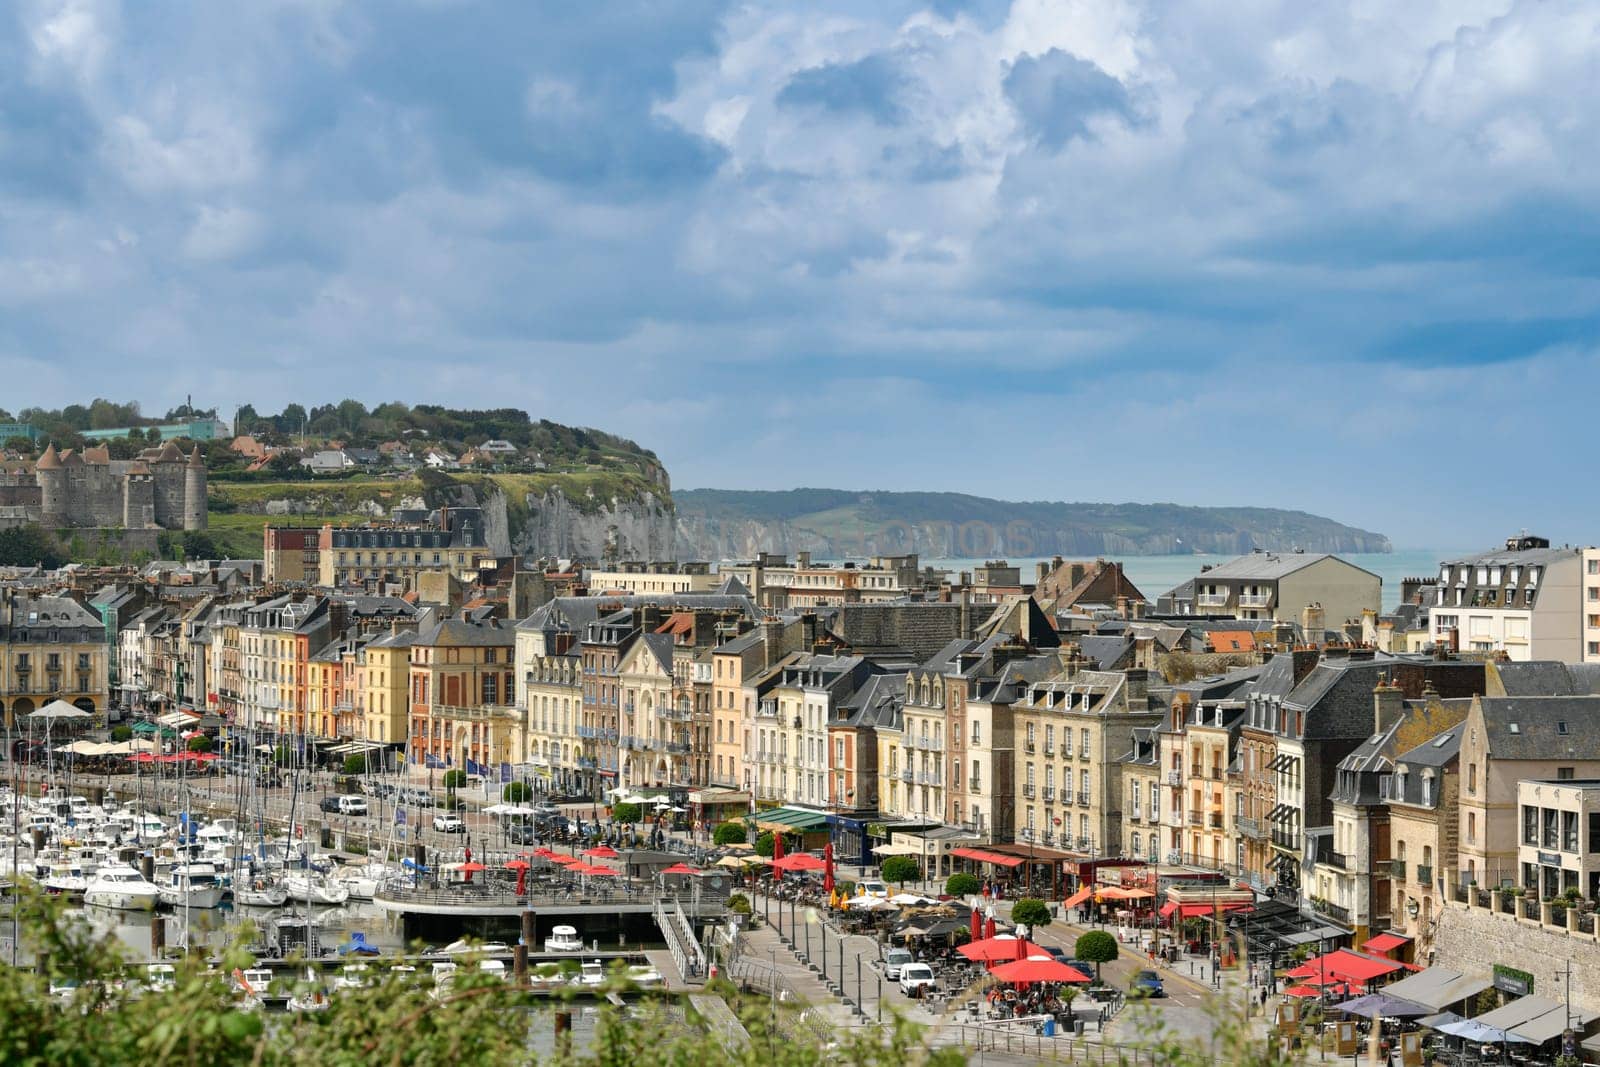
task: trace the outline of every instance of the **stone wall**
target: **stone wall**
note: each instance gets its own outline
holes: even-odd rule
[[[1519,918],[1487,908],[1448,904],[1439,921],[1436,964],[1491,976],[1494,964],[1502,964],[1531,973],[1535,980],[1534,992],[1556,1000],[1563,1000],[1565,960],[1572,960],[1572,1004],[1590,1011],[1600,1011],[1600,944],[1592,934],[1570,933],[1564,929],[1541,926],[1538,920],[1540,906],[1537,900],[1528,900],[1525,904],[1533,918]]]

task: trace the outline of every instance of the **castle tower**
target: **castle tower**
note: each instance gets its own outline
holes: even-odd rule
[[[186,464],[184,478],[184,503],[182,524],[184,530],[204,530],[207,526],[207,471],[199,448],[196,444]]]
[[[123,526],[128,529],[145,529],[155,525],[155,482],[149,467],[142,461],[135,460],[127,469],[124,486],[124,507]]]
[[[167,529],[183,529],[186,470],[183,455],[171,441],[166,441],[152,458],[146,455],[155,483],[155,524]]]
[[[61,526],[65,524],[67,513],[65,475],[59,457],[52,442],[35,464],[35,478],[41,490],[41,521],[46,526]]]

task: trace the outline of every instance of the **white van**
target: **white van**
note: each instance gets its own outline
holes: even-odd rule
[[[345,815],[364,816],[368,814],[369,810],[367,802],[364,797],[352,795],[339,795],[338,800],[338,809],[340,814]]]

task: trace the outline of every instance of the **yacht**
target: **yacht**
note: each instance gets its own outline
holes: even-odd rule
[[[333,988],[335,992],[346,989],[358,989],[370,986],[374,980],[371,968],[366,963],[352,963],[344,966],[339,974],[334,979]]]
[[[169,871],[166,880],[157,886],[161,903],[173,908],[214,908],[220,906],[224,891],[215,866],[209,863],[190,863],[173,866]]]
[[[584,951],[585,945],[574,927],[567,925],[556,925],[544,942],[544,952],[551,954],[579,954]]]
[[[153,911],[159,898],[159,888],[144,878],[140,872],[125,864],[113,864],[101,868],[85,889],[84,898],[86,904],[122,910]]]
[[[382,868],[372,865],[364,866],[344,866],[336,869],[331,876],[330,881],[346,889],[349,899],[360,900],[372,900],[380,887]]]
[[[351,898],[348,887],[313,873],[300,872],[286,875],[283,881],[283,886],[289,898],[296,901],[319,905],[340,905],[345,903]]]
[[[446,954],[455,955],[469,953],[496,954],[505,954],[511,952],[510,946],[503,942],[495,941],[480,942],[467,939],[460,939],[445,946],[441,951]]]
[[[648,989],[661,987],[664,983],[664,979],[657,969],[650,965],[632,965],[627,968],[626,975],[627,980],[639,988]]]
[[[607,980],[604,965],[600,960],[582,962],[580,971],[571,981],[572,985],[592,988],[604,985]]]
[[[305,975],[305,982],[287,1001],[286,1010],[292,1013],[312,1013],[326,1011],[329,1007],[329,1001],[315,972],[308,968]]]
[[[41,879],[41,885],[49,893],[75,899],[83,896],[88,887],[90,881],[80,864],[69,859],[62,858],[51,863]]]
[[[171,964],[161,963],[148,964],[146,969],[147,977],[146,988],[153,992],[164,992],[173,990],[177,988],[175,967]]]
[[[434,962],[431,968],[431,975],[433,987],[432,996],[436,999],[441,999],[449,994],[458,966],[452,962]]]
[[[510,977],[508,970],[504,962],[498,959],[486,959],[479,962],[479,971],[484,974],[493,976],[502,981],[508,981]]]

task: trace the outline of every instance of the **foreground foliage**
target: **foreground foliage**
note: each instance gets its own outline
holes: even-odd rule
[[[725,1000],[748,1032],[748,1040],[723,1035],[715,1019],[700,1020],[691,1007],[670,998],[633,1001],[625,1012],[603,1004],[588,1048],[573,1048],[552,1038],[553,1012],[585,1009],[524,994],[464,959],[455,980],[441,992],[385,961],[372,961],[373,985],[335,993],[325,1012],[300,1015],[267,1014],[243,1007],[228,975],[254,962],[243,948],[229,948],[214,968],[195,956],[175,961],[176,988],[157,992],[144,987],[142,968],[132,967],[116,937],[98,934],[55,901],[24,888],[17,904],[22,946],[38,964],[34,970],[0,964],[0,1063],[30,1067],[104,1067],[109,1064],[222,1065],[245,1067],[364,1067],[374,1065],[556,1064],[560,1067],[820,1067],[824,1064],[852,1064],[858,1067],[959,1067],[968,1062],[963,1049],[929,1047],[922,1029],[906,1022],[834,1034],[812,1027],[798,1007],[745,997],[724,982],[706,991]],[[1118,1050],[1106,1061],[1123,1065],[1168,1064],[1183,1067],[1217,1064],[1277,1067],[1288,1062],[1251,1037],[1249,1024],[1220,1015],[1205,1045],[1167,1035],[1153,1019],[1134,1020],[1147,1037],[1139,1051]],[[237,932],[242,941],[252,936],[247,926]]]

